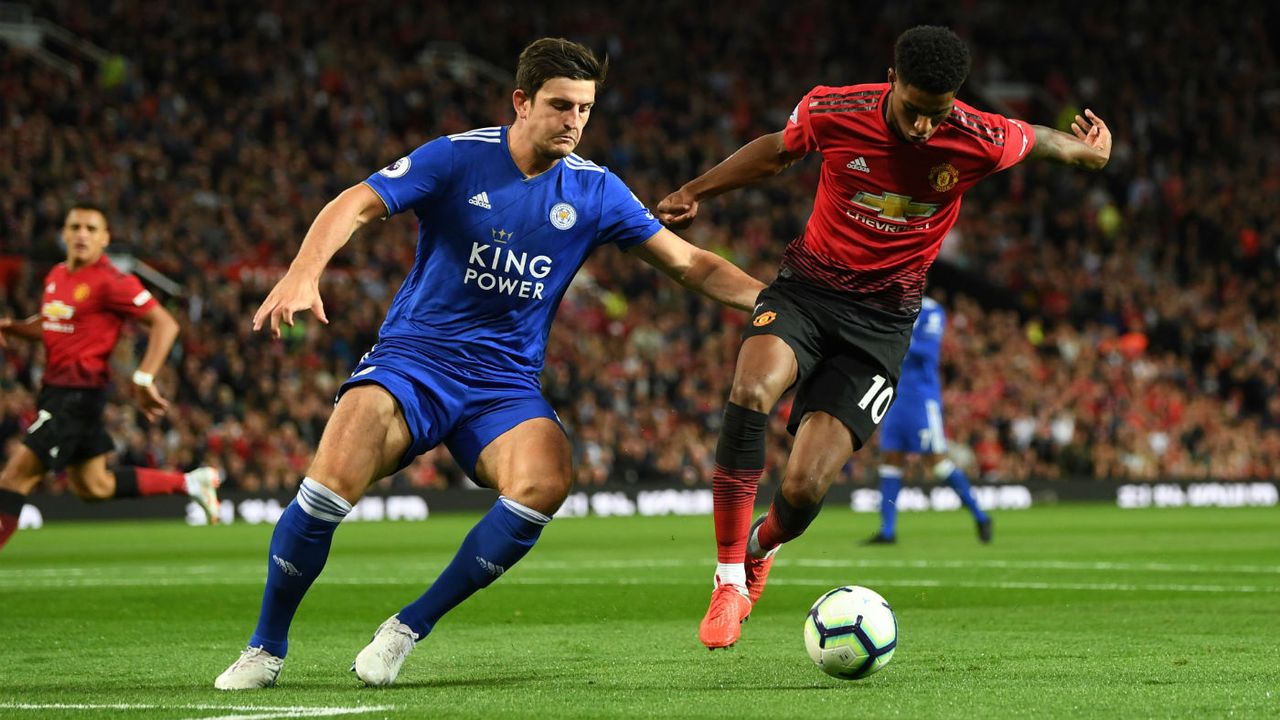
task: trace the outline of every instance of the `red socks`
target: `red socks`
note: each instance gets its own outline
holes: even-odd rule
[[[717,546],[717,560],[721,563],[741,563],[745,561],[747,534],[753,519],[753,510],[758,481],[764,469],[742,470],[731,470],[716,464],[712,484],[714,502],[713,513]]]

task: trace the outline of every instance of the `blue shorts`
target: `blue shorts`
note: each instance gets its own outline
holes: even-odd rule
[[[882,451],[916,454],[945,454],[947,446],[942,417],[942,404],[939,398],[926,396],[901,396],[894,401],[883,421],[880,430],[880,446]]]
[[[501,374],[476,368],[454,367],[433,359],[418,350],[379,342],[362,358],[350,377],[338,390],[338,399],[350,388],[367,383],[377,384],[387,390],[397,401],[411,434],[411,444],[399,462],[397,470],[407,467],[417,457],[443,442],[464,471],[475,480],[476,463],[482,450],[500,435],[529,419],[545,417],[559,424],[561,420],[543,397],[538,379],[516,374]]]

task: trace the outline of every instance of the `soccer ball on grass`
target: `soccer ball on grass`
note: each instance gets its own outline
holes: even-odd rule
[[[897,623],[893,610],[881,595],[867,588],[859,586],[845,586],[831,590],[820,597],[809,610],[804,627],[805,646],[810,657],[817,666],[831,676],[844,679],[858,679],[877,672],[889,662],[895,651],[897,639]]]

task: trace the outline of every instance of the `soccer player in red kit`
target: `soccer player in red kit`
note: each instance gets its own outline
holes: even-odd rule
[[[177,321],[145,290],[138,279],[117,269],[103,254],[110,238],[105,213],[94,205],[77,204],[67,212],[62,233],[68,259],[53,268],[46,278],[41,313],[22,322],[0,317],[0,347],[9,335],[44,341],[47,359],[38,404],[38,414],[17,450],[0,472],[0,549],[16,530],[25,499],[48,471],[65,469],[71,485],[81,498],[90,501],[163,494],[186,494],[202,506],[212,523],[217,520],[219,471],[205,466],[187,473],[138,467],[107,468],[107,456],[115,447],[102,422],[109,378],[108,359],[126,319],[137,319],[150,329],[147,348],[132,379],[136,403],[150,421],[160,419],[169,405],[152,383],[180,331]]]
[[[731,646],[763,589],[776,549],[802,533],[816,516],[830,484],[856,450],[866,443],[891,405],[914,320],[920,310],[926,273],[959,212],[962,194],[982,178],[1033,157],[1097,171],[1108,162],[1112,140],[1106,125],[1089,110],[1076,118],[1070,134],[977,110],[955,98],[971,64],[965,44],[947,28],[921,25],[899,36],[886,83],[814,88],[798,103],[784,130],[755,139],[716,166],[665,198],[656,209],[660,220],[679,229],[694,220],[700,201],[769,178],[812,151],[824,158],[812,214],[802,235],[787,246],[777,280],[761,294],[740,350],[717,450],[713,488],[718,564],[710,606],[700,628],[700,640],[711,649]],[[794,449],[767,514],[751,522],[757,483],[765,464],[765,433],[768,415],[782,394],[794,384],[798,388],[787,428],[795,435]]]

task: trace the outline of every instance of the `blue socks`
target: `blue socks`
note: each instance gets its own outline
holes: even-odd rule
[[[966,476],[963,471],[953,465],[945,477],[945,483],[955,491],[965,508],[967,508],[977,523],[983,523],[988,520],[988,516],[979,506]]]
[[[309,478],[304,478],[297,495],[277,521],[270,544],[267,577],[258,624],[248,644],[253,647],[260,647],[278,657],[285,658],[288,648],[288,630],[302,598],[323,569],[328,556],[334,531],[353,506],[332,490]]]
[[[441,617],[480,589],[488,586],[517,562],[533,547],[543,528],[551,518],[505,497],[500,497],[493,507],[470,531],[451,562],[422,596],[402,609],[398,614],[399,620],[422,637],[428,635]]]
[[[896,538],[897,501],[902,485],[902,471],[899,467],[888,465],[881,465],[879,469],[881,498],[880,503],[880,511],[881,521],[880,536],[887,538]]]

